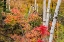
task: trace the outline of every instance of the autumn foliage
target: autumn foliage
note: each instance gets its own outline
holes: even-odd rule
[[[17,8],[12,8],[11,11],[11,13],[7,14],[5,20],[4,18],[5,26],[7,24],[12,26],[12,28],[9,28],[12,30],[13,27],[13,34],[11,33],[10,37],[16,41],[14,42],[26,42],[24,41],[31,42],[45,42],[41,40],[43,39],[41,38],[43,38],[49,35],[49,33],[46,26],[41,25],[41,17],[37,15],[39,14],[37,14],[33,13],[28,15],[28,18],[25,18],[25,15],[21,13],[19,9]],[[19,33],[17,35],[17,32],[21,32]],[[14,26],[15,26],[15,27],[14,28]],[[18,28],[17,29],[17,27],[18,27]]]

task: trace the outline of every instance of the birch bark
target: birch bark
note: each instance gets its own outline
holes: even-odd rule
[[[47,26],[46,25],[46,0],[43,0],[43,25]]]
[[[61,0],[58,0],[57,4],[54,15],[52,24],[50,32],[49,42],[52,42],[53,41],[53,37],[55,26],[58,14],[59,9],[61,2]]]
[[[28,15],[29,14],[31,13],[32,5],[29,9]]]
[[[9,1],[9,11],[10,9],[10,0]]]
[[[48,0],[48,2],[47,13],[46,24],[47,28],[48,26],[50,14],[50,8],[51,0]]]
[[[35,11],[36,9],[36,5],[37,7],[36,0],[35,1]]]
[[[7,5],[9,6],[7,6],[10,11],[10,0],[7,0]]]
[[[37,5],[37,13],[38,11],[38,3]]]

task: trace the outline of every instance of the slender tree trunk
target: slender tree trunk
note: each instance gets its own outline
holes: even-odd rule
[[[36,9],[34,8],[36,7],[32,6],[33,11]]]
[[[43,25],[46,25],[46,0],[43,0]]]
[[[10,9],[10,0],[9,1],[9,11]]]
[[[57,4],[54,15],[52,24],[50,32],[49,42],[52,42],[53,41],[53,37],[55,26],[58,14],[59,9],[61,2],[61,0],[58,0]]]
[[[37,13],[38,11],[38,3],[37,5]]]
[[[28,15],[29,14],[31,13],[32,5],[29,9]]]
[[[6,0],[7,2],[7,7],[9,11],[10,9],[10,0]]]
[[[36,11],[36,7],[37,3],[36,5],[36,0],[35,1],[35,9]]]
[[[48,0],[48,2],[47,13],[46,24],[47,28],[48,26],[50,14],[50,8],[51,0]]]

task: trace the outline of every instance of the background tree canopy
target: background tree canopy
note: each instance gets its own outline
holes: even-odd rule
[[[33,0],[10,0],[10,8],[11,8],[9,11],[8,6],[9,8],[8,4],[9,6],[8,2],[9,4],[8,0],[5,0],[6,2],[6,3],[5,5],[4,0],[1,0],[0,1],[0,41],[5,42],[14,42],[15,39],[17,42],[19,41],[19,37],[21,40],[21,37],[24,41],[26,39],[23,37],[28,36],[31,36],[29,34],[32,34],[33,36],[34,34],[31,33],[34,32],[36,33],[35,35],[36,35],[37,33],[38,32],[39,33],[36,29],[36,31],[34,31],[34,27],[35,28],[41,25],[42,24],[42,20],[43,8],[42,10],[43,4],[43,0],[37,0],[38,8],[38,14],[37,12],[33,12],[33,9],[31,9],[31,14],[28,14],[29,11],[31,6],[34,6],[35,1]],[[59,14],[57,18],[57,22],[55,28],[54,41],[55,42],[64,42],[64,0],[62,0],[62,1],[58,14],[59,12]],[[58,0],[52,0],[51,4],[50,8],[51,6],[50,14],[51,12],[50,16],[49,29],[50,31],[51,23],[53,19],[54,12],[57,4],[56,5],[57,1]],[[41,35],[38,34],[37,37],[35,36],[35,38],[33,39],[34,38],[32,36],[27,38],[29,38],[32,39],[32,40],[36,40],[36,37],[37,38],[40,37],[41,39]],[[46,6],[48,2],[48,0],[46,2]],[[15,11],[16,9],[16,13],[14,13]],[[6,6],[6,9],[5,7]],[[28,32],[29,31],[31,32]],[[14,38],[15,37],[17,38]]]

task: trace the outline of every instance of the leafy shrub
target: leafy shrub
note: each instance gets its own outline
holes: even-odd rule
[[[38,16],[38,14],[30,14],[28,18],[29,19],[29,23],[32,27],[33,28],[37,26],[41,25],[42,20],[41,17]]]

